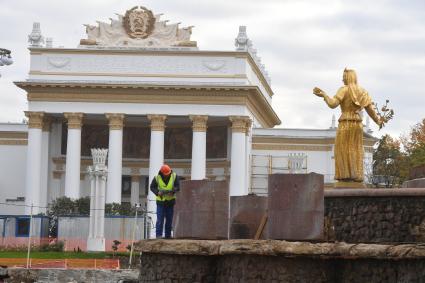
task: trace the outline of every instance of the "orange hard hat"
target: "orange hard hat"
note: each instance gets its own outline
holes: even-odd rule
[[[161,166],[160,172],[165,176],[166,176],[170,175],[171,171],[171,168],[167,165],[165,164]]]

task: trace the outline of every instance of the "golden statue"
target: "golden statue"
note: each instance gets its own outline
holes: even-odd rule
[[[393,117],[393,111],[385,107],[381,110],[385,112],[390,111],[386,115],[382,115],[376,110],[376,106],[366,90],[360,87],[357,83],[357,77],[354,70],[345,69],[343,75],[343,80],[344,86],[339,89],[333,98],[327,96],[325,92],[319,88],[315,87],[312,92],[319,97],[323,97],[327,105],[331,108],[335,108],[340,105],[342,113],[340,117],[336,136],[334,153],[335,159],[335,178],[338,182],[334,185],[337,187],[363,187],[363,128],[362,119],[359,113],[364,109],[373,120],[380,128]]]

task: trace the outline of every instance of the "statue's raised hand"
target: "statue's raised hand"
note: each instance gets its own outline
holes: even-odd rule
[[[324,91],[317,87],[316,86],[313,90],[313,92],[316,96],[323,97],[327,94],[324,92]]]

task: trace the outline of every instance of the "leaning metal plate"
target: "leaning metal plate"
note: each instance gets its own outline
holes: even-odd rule
[[[244,196],[234,196],[230,197],[230,239],[254,239],[256,233],[260,225],[262,218],[266,215],[267,211],[267,197],[263,196],[249,195]],[[263,235],[265,234],[263,230]]]
[[[298,240],[320,240],[323,236],[324,210],[324,180],[323,175],[313,173],[308,174],[273,174],[269,176],[268,197],[268,239]]]
[[[229,198],[227,181],[191,180],[181,182],[181,190],[177,195],[177,199],[175,208],[173,225],[174,227],[174,237],[177,238],[216,239],[227,239],[228,235]]]

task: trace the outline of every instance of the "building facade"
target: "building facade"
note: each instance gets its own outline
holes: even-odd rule
[[[86,167],[91,165],[90,148],[109,148],[106,203],[118,202],[145,203],[149,212],[154,210],[154,197],[148,190],[149,184],[164,162],[168,163],[176,173],[186,179],[198,180],[202,179],[229,180],[230,195],[263,194],[267,192],[266,177],[267,173],[314,172],[324,174],[329,187],[333,181],[333,148],[335,133],[334,126],[326,130],[284,129],[273,128],[282,123],[271,106],[273,94],[269,76],[247,37],[245,27],[240,27],[235,51],[200,51],[190,39],[191,28],[180,28],[176,25],[169,25],[144,7],[130,9],[109,24],[99,22],[98,26],[87,26],[87,39],[82,39],[78,48],[57,48],[43,45],[35,39],[30,47],[30,68],[28,78],[14,84],[26,91],[28,106],[26,124],[0,124],[0,165],[3,173],[0,180],[0,201],[9,205],[1,206],[1,214],[29,214],[32,205],[33,213],[44,213],[52,200],[64,196],[75,199],[89,195],[90,182]],[[370,162],[374,138],[365,133],[365,161]],[[130,23],[139,17],[144,21]]]

